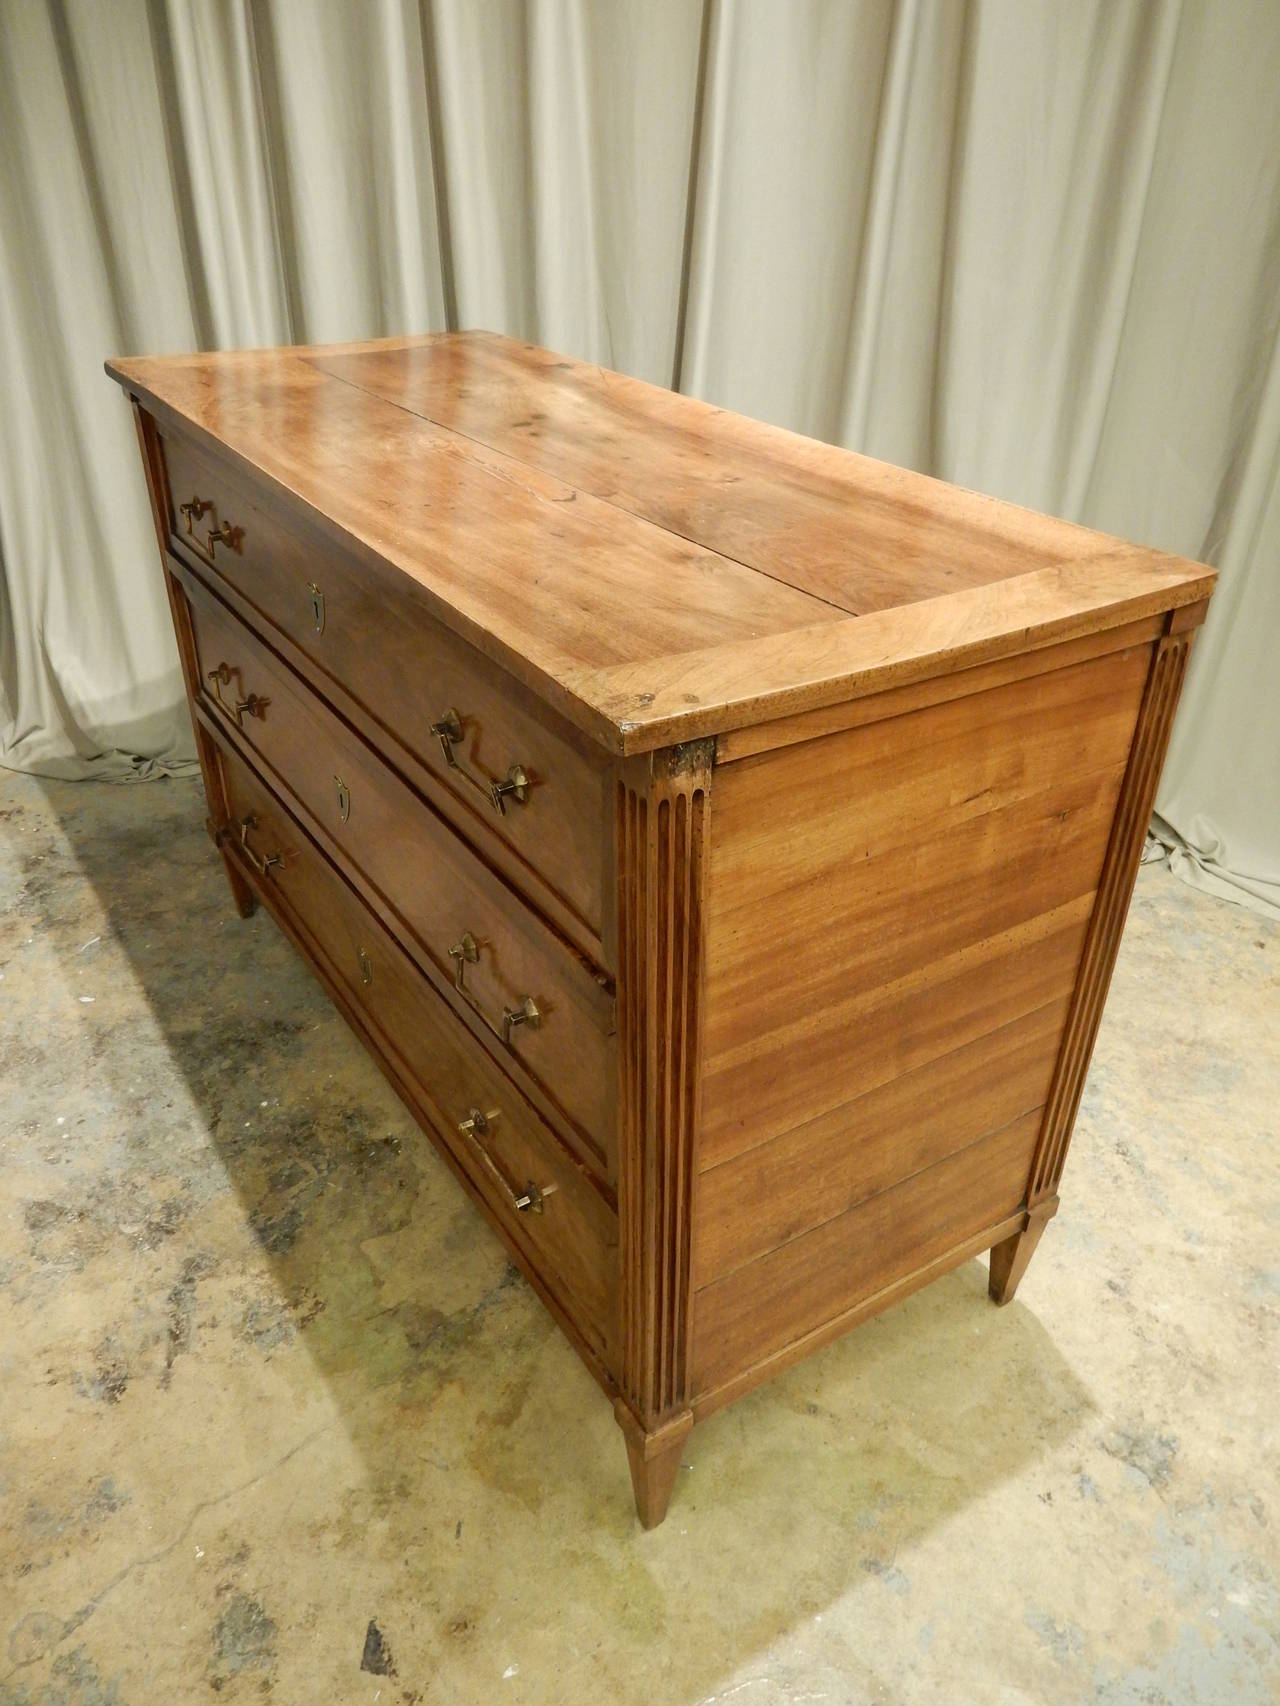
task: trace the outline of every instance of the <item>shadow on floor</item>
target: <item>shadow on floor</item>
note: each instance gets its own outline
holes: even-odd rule
[[[88,1281],[95,1255],[109,1261],[121,1225],[144,1228],[130,1243],[133,1311],[108,1324],[77,1379],[105,1413],[131,1403],[154,1419],[179,1393],[208,1405],[204,1460],[239,1429],[288,1440],[289,1413],[324,1414],[358,1464],[336,1462],[336,1443],[277,1509],[266,1489],[247,1525],[291,1526],[304,1571],[380,1577],[378,1605],[354,1610],[352,1642],[376,1609],[405,1679],[415,1664],[452,1676],[455,1699],[497,1617],[533,1665],[571,1647],[584,1664],[618,1668],[612,1698],[653,1698],[644,1676],[661,1668],[664,1700],[696,1701],[759,1649],[815,1616],[858,1580],[899,1592],[909,1546],[1081,1427],[1092,1403],[1028,1309],[985,1302],[985,1265],[974,1261],[694,1429],[666,1526],[646,1536],[635,1523],[621,1440],[597,1388],[269,917],[236,919],[221,866],[205,837],[200,787],[171,781],[139,788],[43,782],[18,817],[0,815],[29,915],[51,943],[60,976],[94,983],[88,1046],[104,1165],[74,1186],[81,1198],[27,1208],[33,1285],[42,1262]],[[10,1041],[9,1067],[34,1082],[78,1067],[55,1031]],[[96,907],[102,941],[86,950]]]

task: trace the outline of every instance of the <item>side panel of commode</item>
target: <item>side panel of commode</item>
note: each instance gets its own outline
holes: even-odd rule
[[[717,765],[708,880],[703,1098],[692,1258],[692,1381],[696,1411],[705,1411],[956,1263],[1024,1230],[1036,1154],[1088,964],[1101,899],[1117,887],[1111,850],[1128,815],[1149,810],[1136,735],[1146,717],[1158,644],[1149,630],[1127,644],[1100,634],[1093,655],[1030,655],[1024,672],[980,670],[915,694],[892,693],[856,708],[856,725]],[[1120,883],[1126,904],[1134,874],[1126,865]]]

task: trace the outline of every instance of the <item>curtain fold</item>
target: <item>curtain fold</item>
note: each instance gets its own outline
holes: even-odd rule
[[[1280,114],[1280,7],[1267,0],[577,0],[9,0],[0,12],[0,763],[51,774],[135,777],[189,765],[192,745],[127,409],[100,370],[106,354],[346,339],[464,325],[510,332],[955,481],[1218,564],[1222,583],[1194,657],[1158,802],[1157,829],[1182,875],[1257,906],[1280,908]]]

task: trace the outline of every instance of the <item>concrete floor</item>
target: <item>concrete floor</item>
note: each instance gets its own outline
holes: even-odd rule
[[[635,1524],[620,1435],[598,1390],[268,917],[236,920],[194,785],[64,786],[0,775],[0,1706],[136,1706],[140,1702],[657,1702],[941,1702],[1259,1703],[1280,1700],[1280,1491],[1278,1481],[1280,929],[1149,870],[1142,875],[1066,1175],[1063,1205],[1010,1309],[985,1303],[985,1265],[975,1261],[693,1431],[667,1525],[647,1536]]]

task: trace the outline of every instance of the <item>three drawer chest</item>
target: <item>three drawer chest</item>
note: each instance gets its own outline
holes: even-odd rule
[[[1009,1300],[1051,1215],[1188,655],[1215,579],[1206,567],[1040,516],[502,337],[470,332],[341,346],[111,361],[107,370],[131,396],[216,844],[241,913],[261,900],[287,932],[523,1270],[616,1408],[642,1523],[661,1522],[692,1423],[975,1253],[990,1250],[990,1295]]]

